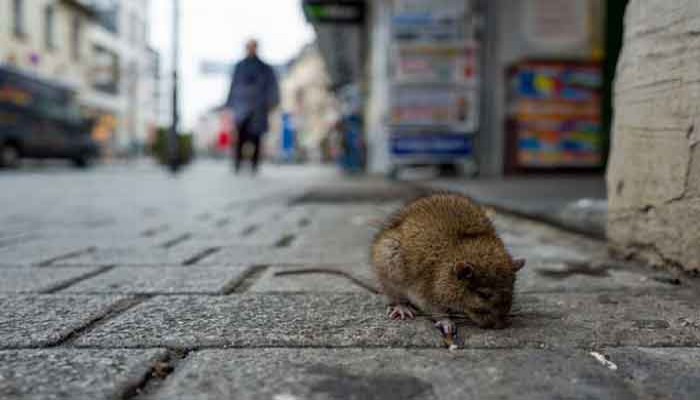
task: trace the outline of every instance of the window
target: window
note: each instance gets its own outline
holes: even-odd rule
[[[94,53],[93,58],[95,65],[94,72],[92,78],[92,85],[96,90],[110,94],[118,94],[119,92],[120,75],[119,68],[119,58],[117,54],[101,46],[96,45],[93,48]]]
[[[51,50],[56,49],[55,32],[55,7],[52,5],[47,5],[44,10],[44,41],[46,49]]]
[[[119,23],[120,5],[119,0],[93,0],[91,4],[94,8],[97,14],[97,22],[106,29],[115,34],[119,35]]]
[[[82,23],[81,19],[79,15],[75,15],[72,20],[71,27],[71,55],[73,59],[77,61],[81,59],[81,47],[82,43],[81,39]]]
[[[26,34],[25,23],[24,0],[13,0],[13,31],[15,36],[19,38],[23,38]]]

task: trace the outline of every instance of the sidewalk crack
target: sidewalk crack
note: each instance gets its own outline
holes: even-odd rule
[[[142,376],[137,382],[124,390],[122,394],[119,398],[122,400],[129,400],[145,398],[150,394],[157,392],[170,375],[174,373],[187,358],[192,351],[188,349],[168,349],[165,355],[154,361],[147,373]]]
[[[186,260],[181,264],[184,266],[188,266],[193,265],[197,263],[203,259],[221,250],[221,247],[211,247],[205,249]]]
[[[70,287],[76,284],[92,278],[96,276],[107,272],[111,270],[117,266],[113,265],[107,265],[109,266],[104,266],[96,270],[79,276],[70,280],[53,286],[41,291],[42,294],[53,294]]]
[[[81,336],[93,330],[132,308],[133,308],[154,296],[137,295],[137,296],[127,298],[118,301],[114,304],[105,312],[89,321],[84,325],[76,329],[57,341],[48,345],[48,347],[70,346]]]

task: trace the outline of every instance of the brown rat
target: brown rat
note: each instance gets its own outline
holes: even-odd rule
[[[390,307],[389,316],[394,319],[413,318],[415,314],[410,306],[416,306],[426,314],[448,316],[435,323],[448,338],[455,334],[455,324],[449,318],[449,314],[463,314],[479,326],[485,328],[501,328],[505,326],[512,302],[514,284],[517,271],[524,266],[525,261],[512,259],[483,209],[467,197],[456,194],[437,194],[421,198],[408,204],[391,216],[376,236],[372,246],[372,263],[382,291],[387,297]]]

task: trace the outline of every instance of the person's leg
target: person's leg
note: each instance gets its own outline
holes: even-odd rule
[[[235,171],[239,172],[243,156],[243,148],[245,144],[248,139],[248,124],[249,118],[237,125],[237,140],[236,140],[234,156],[235,158],[234,163]]]
[[[242,159],[243,147],[245,139],[242,131],[239,129],[236,141],[234,145],[233,158],[234,156],[234,167],[236,174],[240,169]]]
[[[250,142],[253,147],[252,162],[252,167],[253,173],[257,173],[258,169],[260,153],[261,135],[252,134],[250,138]]]

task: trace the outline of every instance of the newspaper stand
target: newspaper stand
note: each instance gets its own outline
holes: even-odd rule
[[[443,0],[432,2],[413,0],[396,0],[391,23],[392,29],[390,92],[391,101],[388,128],[389,136],[390,174],[395,177],[402,167],[418,165],[462,166],[473,172],[477,171],[474,156],[474,139],[479,127],[479,77],[478,73],[479,45],[476,39],[476,15],[471,0]]]

